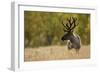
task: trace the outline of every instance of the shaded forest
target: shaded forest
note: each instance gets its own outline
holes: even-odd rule
[[[67,18],[71,17],[75,17],[79,20],[77,22],[78,24],[79,25],[75,28],[74,33],[75,33],[79,35],[81,39],[81,43],[84,45],[89,45],[90,43],[90,14],[86,14],[74,13],[70,13],[54,12],[41,12],[37,11],[39,12],[35,11],[24,11],[24,46],[25,48],[30,47],[32,48],[41,46],[56,45],[64,45],[67,43],[62,41],[61,42],[61,38],[64,34],[62,22],[65,22]]]

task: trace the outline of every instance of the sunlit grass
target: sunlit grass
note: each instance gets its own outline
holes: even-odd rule
[[[67,48],[67,46],[48,46],[46,47],[32,48],[26,48],[24,54],[24,60],[27,61],[37,61],[52,60],[57,60],[72,59],[83,59],[90,58],[90,46],[82,46],[79,52],[79,56],[74,49],[73,49],[69,51]]]

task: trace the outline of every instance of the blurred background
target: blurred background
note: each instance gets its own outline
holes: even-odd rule
[[[67,18],[71,17],[75,17],[79,20],[77,20],[78,26],[74,29],[74,33],[78,34],[79,35],[81,39],[82,45],[89,45],[90,43],[90,14],[86,14],[74,13],[69,13],[53,12],[41,12],[37,11],[39,12],[35,11],[24,11],[24,38],[25,38],[24,40],[25,48],[30,48],[30,47],[32,48],[41,46],[56,45],[65,45],[66,43],[67,42],[63,42],[61,39],[61,38],[64,34],[62,22],[65,22]]]

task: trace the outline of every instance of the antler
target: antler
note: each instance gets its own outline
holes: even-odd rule
[[[70,19],[67,18],[67,23],[65,24],[62,23],[65,28],[64,30],[65,32],[69,32],[72,31],[73,33],[74,28],[79,24],[76,24],[76,22],[77,18],[73,17],[68,18]]]
[[[72,30],[79,24],[76,23],[77,19],[77,18],[72,17],[73,23],[72,22],[73,26],[73,28],[71,24],[71,30]]]
[[[67,22],[65,25],[62,21],[63,26],[65,27],[64,31],[67,32],[71,29],[69,27]]]

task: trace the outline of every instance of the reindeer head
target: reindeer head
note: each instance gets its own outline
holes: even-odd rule
[[[62,21],[63,27],[64,25],[64,29],[65,35],[61,38],[64,42],[64,40],[71,40],[72,37],[74,37],[73,32],[75,28],[78,24],[76,23],[77,19],[78,18],[73,17],[67,18],[65,25]]]

